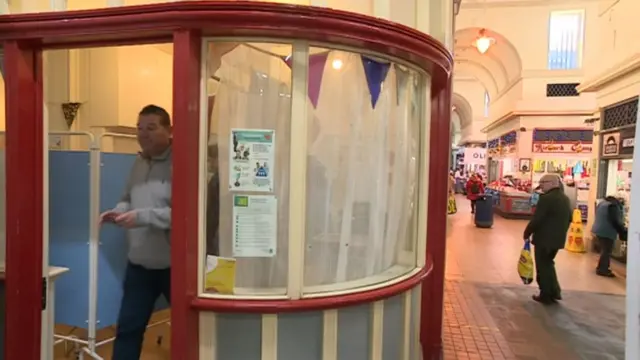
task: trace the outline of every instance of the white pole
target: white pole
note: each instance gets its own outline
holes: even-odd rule
[[[630,221],[627,252],[627,258],[632,260],[627,262],[627,283],[626,306],[626,332],[625,359],[640,359],[640,263],[636,260],[640,259],[640,223],[637,221]],[[629,219],[636,219],[640,218],[640,175],[640,146],[635,146],[633,156],[634,161],[633,166],[633,176],[631,182],[630,209]],[[640,121],[636,121],[635,139],[640,139]],[[638,114],[638,120],[640,120],[640,111]]]
[[[90,182],[89,219],[90,223],[89,228],[89,282],[88,343],[89,351],[94,354],[96,350],[97,305],[98,268],[99,236],[99,213],[100,191],[100,169],[101,165],[100,152],[100,144],[92,136],[91,140],[90,157]]]

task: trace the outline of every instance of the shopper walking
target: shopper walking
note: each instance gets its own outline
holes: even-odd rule
[[[624,224],[624,217],[623,213],[624,205],[623,200],[612,196],[607,196],[604,200],[599,203],[595,211],[595,221],[592,227],[592,232],[596,237],[601,249],[600,258],[596,270],[597,275],[608,277],[615,277],[614,273],[610,269],[610,259],[616,238],[619,236],[622,241],[626,241],[628,229]]]
[[[124,194],[114,209],[104,212],[100,217],[101,223],[113,223],[126,229],[129,246],[128,260],[123,287],[123,294],[117,325],[112,360],[136,360],[140,358],[144,334],[158,296],[163,295],[170,301],[171,211],[172,155],[171,142],[171,123],[169,114],[162,108],[154,105],[148,105],[139,112],[137,127],[137,139],[142,150],[132,167]]]
[[[561,180],[558,175],[547,174],[540,179],[540,188],[542,192],[537,204],[533,217],[525,229],[523,237],[526,240],[531,238],[534,249],[534,257],[536,269],[536,279],[540,290],[540,294],[532,296],[535,301],[545,304],[549,304],[562,299],[560,286],[557,277],[555,266],[555,258],[559,250],[564,248],[568,229],[572,220],[572,211],[569,200],[562,190]]]
[[[471,203],[471,214],[475,213],[476,203],[479,198],[483,195],[485,190],[482,182],[480,178],[476,174],[472,174],[466,184],[466,189],[467,197]]]

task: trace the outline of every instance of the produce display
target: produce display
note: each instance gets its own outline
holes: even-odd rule
[[[494,181],[488,184],[488,187],[495,190],[500,191],[506,192],[512,194],[517,194],[526,195],[530,194],[531,190],[531,182],[527,180],[522,180],[513,178],[508,176],[503,178],[499,180]]]
[[[487,187],[487,193],[492,195],[495,212],[505,218],[529,218],[533,213],[533,207],[531,203],[531,182],[527,180],[522,180],[514,178],[509,175],[499,180],[489,183]]]

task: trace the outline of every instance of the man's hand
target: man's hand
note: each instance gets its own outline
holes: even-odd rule
[[[136,211],[130,211],[120,214],[118,214],[115,218],[115,223],[120,226],[124,228],[132,228],[136,226],[137,219],[137,215]]]
[[[115,222],[115,218],[119,215],[119,213],[113,210],[109,210],[100,214],[99,221],[99,225],[103,225],[105,223],[113,223]]]

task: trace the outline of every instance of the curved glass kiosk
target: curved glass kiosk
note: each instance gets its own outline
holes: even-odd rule
[[[47,115],[43,108],[43,85],[51,75],[42,70],[42,52],[51,49],[75,49],[145,44],[157,46],[172,57],[171,77],[173,126],[171,346],[172,359],[353,360],[361,359],[406,360],[436,358],[441,337],[452,58],[444,46],[424,33],[390,22],[330,9],[255,2],[175,2],[167,4],[0,17],[0,40],[3,44],[7,135],[7,330],[6,359],[40,360],[40,334],[43,266],[42,252],[24,250],[42,247],[42,238],[48,236],[40,217],[48,203],[44,193]],[[91,359],[95,349],[88,348],[83,355]],[[99,208],[107,206],[104,195]]]

